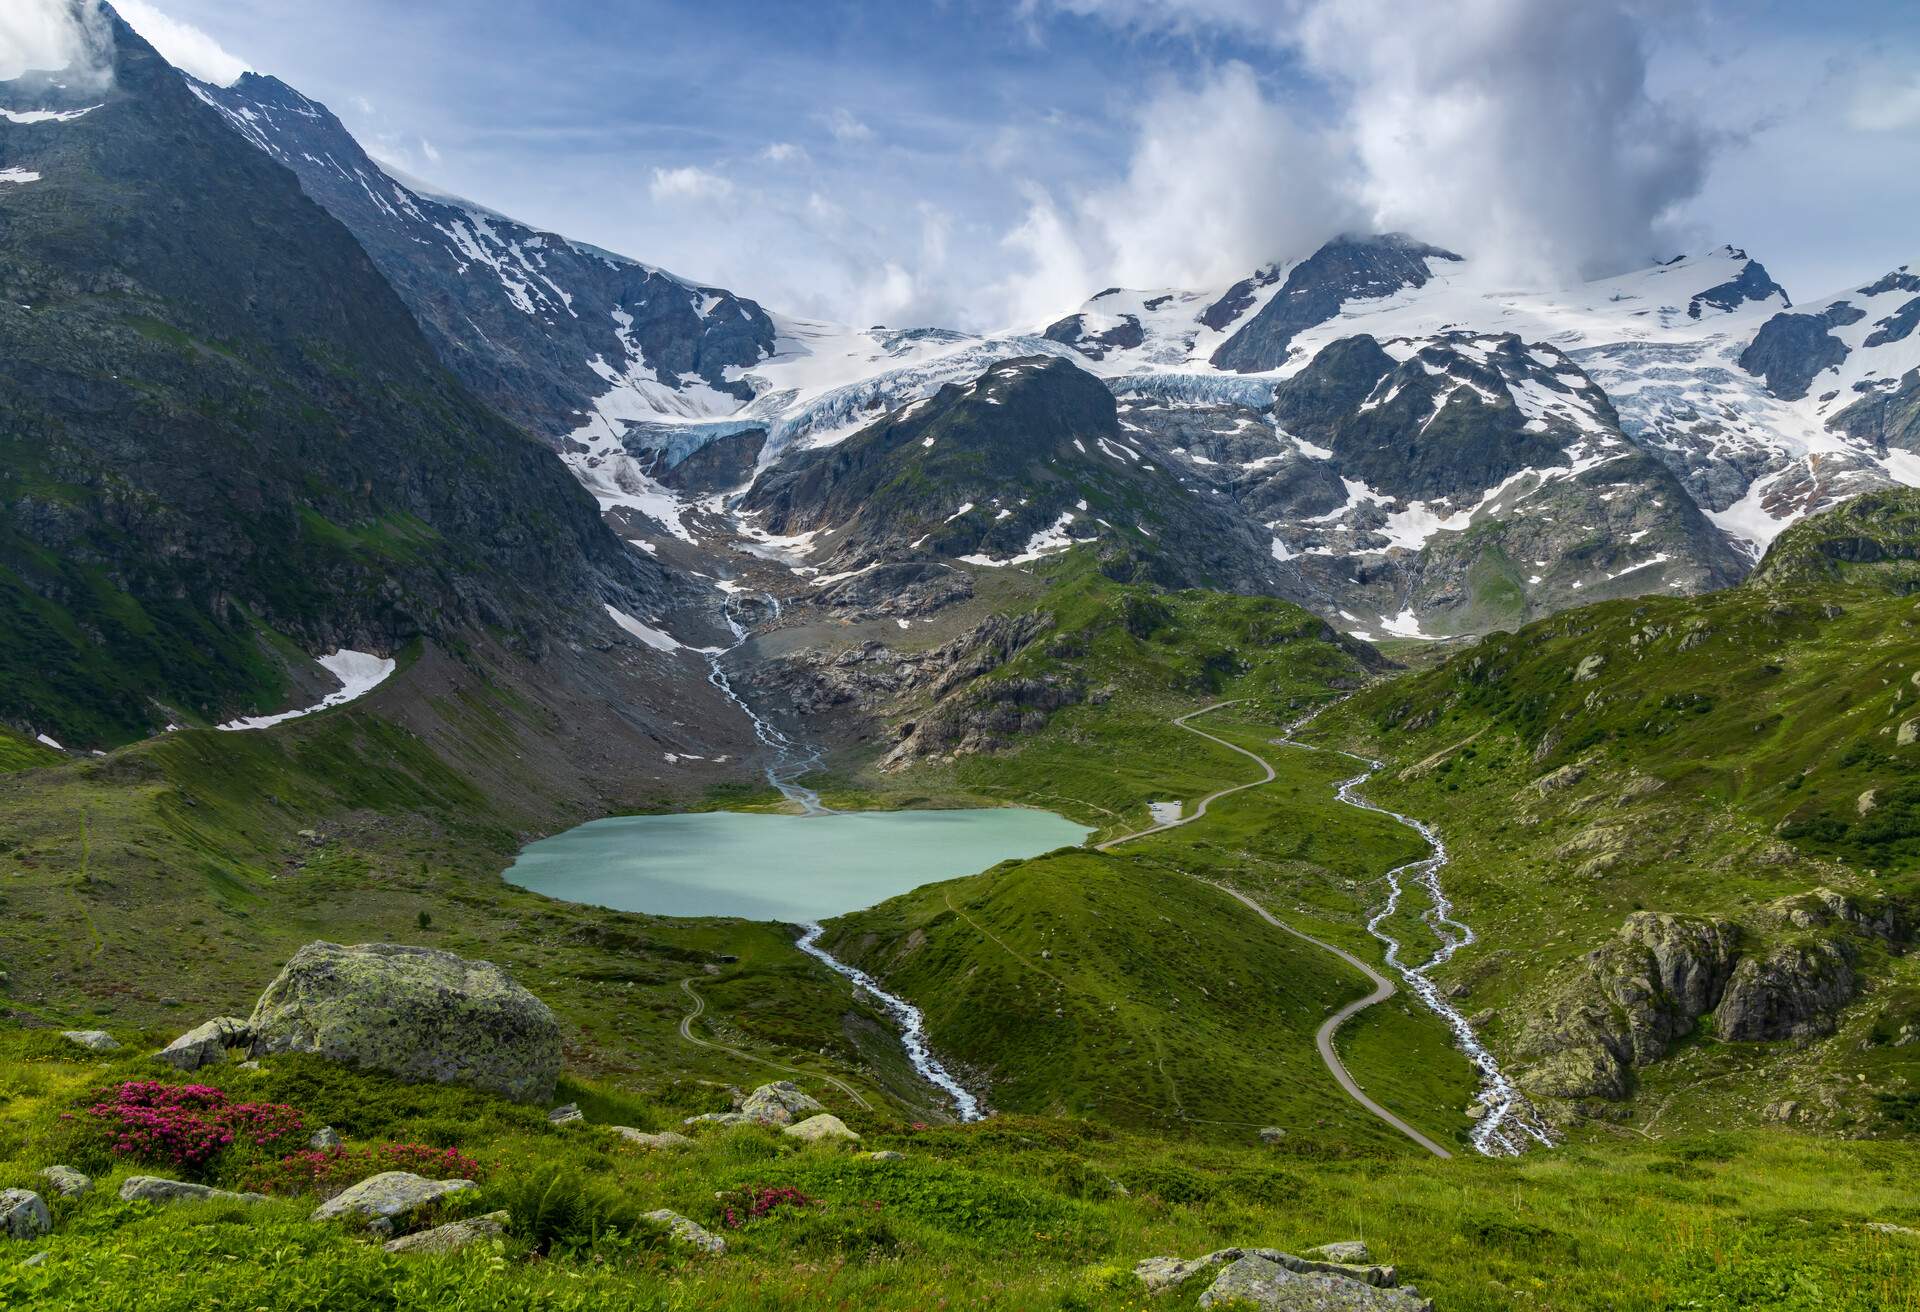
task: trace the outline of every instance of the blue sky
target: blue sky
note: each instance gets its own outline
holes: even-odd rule
[[[375,153],[448,189],[524,219],[731,288],[783,310],[863,322],[940,322],[978,328],[1042,320],[1105,286],[1225,282],[1343,228],[1390,224],[1511,266],[1517,281],[1600,273],[1723,239],[1747,246],[1801,299],[1823,295],[1920,255],[1920,10],[1894,2],[1838,4],[1514,0],[952,0],[936,3],[584,0],[129,0],[122,10],[143,31],[163,17],[194,28],[161,43],[218,66],[217,48],[328,103]]]

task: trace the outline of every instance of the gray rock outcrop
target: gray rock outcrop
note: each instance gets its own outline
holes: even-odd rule
[[[829,1113],[821,1113],[782,1128],[783,1135],[811,1143],[834,1141],[854,1142],[859,1140],[861,1136],[849,1128],[837,1117]]]
[[[119,1050],[122,1045],[109,1034],[100,1030],[74,1030],[62,1032],[62,1036],[77,1046],[91,1051],[106,1052]]]
[[[396,1238],[384,1244],[385,1252],[399,1254],[435,1254],[459,1251],[476,1242],[504,1236],[509,1215],[505,1210],[454,1222],[421,1232]]]
[[[52,1231],[52,1214],[40,1194],[24,1189],[0,1189],[0,1233],[17,1240],[38,1238]]]
[[[133,1176],[124,1181],[119,1191],[119,1197],[123,1202],[144,1201],[160,1204],[211,1201],[257,1203],[266,1201],[266,1196],[255,1193],[238,1193],[195,1183],[150,1176]]]
[[[725,1240],[713,1234],[689,1218],[667,1209],[658,1209],[645,1214],[646,1218],[665,1226],[674,1240],[713,1255],[725,1254],[726,1248]]]
[[[159,1060],[184,1073],[198,1070],[206,1066],[226,1061],[228,1049],[244,1046],[251,1036],[247,1021],[234,1017],[218,1017],[200,1025],[179,1036],[156,1055]]]
[[[375,1232],[390,1233],[396,1223],[422,1208],[452,1194],[475,1189],[475,1182],[466,1179],[431,1180],[409,1172],[389,1171],[365,1179],[323,1203],[313,1212],[310,1219],[316,1223],[356,1216],[365,1219]]]
[[[300,1051],[417,1081],[461,1084],[521,1101],[550,1098],[561,1064],[561,1028],[548,1007],[491,962],[467,960],[436,949],[387,944],[346,946],[317,941],[299,950],[261,997],[251,1019],[253,1056]]]
[[[687,1118],[685,1124],[719,1124],[723,1125],[756,1124],[774,1127],[789,1127],[804,1113],[825,1112],[824,1106],[790,1081],[779,1081],[757,1087],[740,1102],[736,1110],[722,1113],[709,1113]]]
[[[1836,1014],[1855,994],[1857,983],[1853,966],[1854,952],[1842,939],[1781,944],[1762,957],[1745,957],[1736,968],[1715,1014],[1716,1031],[1722,1038],[1737,1041],[1799,1039],[1832,1033]]]
[[[695,1141],[687,1136],[671,1131],[652,1133],[642,1131],[632,1127],[616,1126],[610,1128],[625,1141],[640,1147],[656,1150],[676,1149],[693,1146]]]
[[[1197,1302],[1202,1309],[1253,1307],[1265,1312],[1432,1312],[1432,1303],[1413,1290],[1372,1285],[1346,1274],[1322,1270],[1300,1270],[1260,1253],[1249,1253],[1228,1264]]]
[[[80,1197],[91,1191],[94,1182],[90,1177],[70,1167],[63,1165],[52,1165],[40,1171],[39,1175],[53,1191],[64,1197]]]

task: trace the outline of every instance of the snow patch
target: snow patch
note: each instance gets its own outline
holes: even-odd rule
[[[215,726],[222,731],[246,731],[262,729],[338,706],[356,699],[373,690],[398,668],[395,660],[347,648],[317,658],[317,663],[340,681],[342,687],[313,706],[266,716],[241,718]]]

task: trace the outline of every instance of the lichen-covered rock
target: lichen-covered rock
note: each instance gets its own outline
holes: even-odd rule
[[[550,1098],[561,1064],[561,1030],[549,1007],[490,962],[468,960],[436,949],[386,944],[344,946],[317,941],[299,950],[261,997],[252,1018],[254,1056],[299,1051],[417,1081],[460,1084],[524,1101]]]
[[[1360,1241],[1338,1241],[1306,1250],[1302,1256],[1344,1265],[1366,1264],[1371,1261],[1370,1251],[1365,1243]]]
[[[1266,1312],[1432,1312],[1432,1304],[1412,1290],[1377,1286],[1331,1270],[1294,1270],[1259,1253],[1248,1253],[1225,1267],[1197,1303],[1204,1309],[1251,1307]]]
[[[1856,988],[1852,949],[1841,940],[1779,944],[1763,958],[1746,957],[1736,968],[1715,1014],[1716,1033],[1724,1039],[1738,1041],[1817,1037],[1834,1031],[1836,1014],[1853,998]]]
[[[64,1197],[80,1197],[91,1191],[93,1182],[90,1177],[70,1167],[63,1165],[54,1165],[40,1170],[39,1175],[53,1191]]]
[[[371,1229],[389,1234],[395,1222],[448,1195],[474,1189],[476,1183],[467,1179],[431,1180],[409,1172],[389,1171],[365,1179],[325,1202],[313,1212],[310,1219],[319,1222],[357,1216],[367,1220]]]
[[[687,1217],[667,1209],[658,1209],[645,1214],[647,1218],[665,1226],[675,1240],[714,1255],[723,1254],[726,1250],[725,1240],[713,1234]]]
[[[340,1146],[343,1141],[342,1137],[331,1125],[320,1127],[311,1134],[308,1140],[308,1146],[311,1150],[324,1152]]]
[[[51,1212],[39,1194],[23,1189],[0,1189],[0,1233],[14,1239],[32,1239],[50,1233],[52,1226]]]
[[[858,1141],[861,1136],[849,1128],[836,1116],[823,1112],[791,1125],[783,1127],[782,1132],[786,1136],[813,1143],[828,1141]]]
[[[556,1127],[585,1123],[585,1116],[577,1104],[569,1103],[553,1109],[548,1115],[548,1122]]]
[[[741,1104],[739,1111],[749,1118],[770,1125],[790,1125],[804,1113],[825,1112],[824,1105],[800,1089],[790,1081],[780,1081],[756,1087]]]
[[[656,1133],[645,1132],[632,1127],[616,1126],[610,1128],[625,1141],[640,1147],[656,1150],[676,1149],[693,1146],[695,1141],[687,1136],[671,1131]]]
[[[75,1045],[91,1051],[108,1052],[120,1049],[122,1045],[109,1034],[100,1030],[75,1030],[62,1032],[62,1036]]]
[[[881,1150],[861,1154],[865,1159],[877,1162],[895,1162],[904,1160],[904,1154],[898,1151],[890,1150]]]
[[[454,1222],[418,1233],[394,1239],[384,1244],[385,1251],[397,1254],[435,1254],[459,1251],[476,1242],[504,1236],[509,1214],[505,1210]]]
[[[258,1203],[267,1201],[265,1195],[227,1191],[200,1184],[150,1176],[133,1176],[123,1182],[118,1195],[123,1202],[146,1201],[158,1204],[207,1201]]]
[[[251,1037],[246,1020],[234,1017],[219,1017],[203,1023],[178,1037],[156,1055],[158,1059],[182,1072],[191,1072],[209,1065],[226,1061],[228,1049],[245,1045]]]

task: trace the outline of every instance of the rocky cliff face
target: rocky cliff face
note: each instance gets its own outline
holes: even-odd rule
[[[1709,1017],[1716,1038],[1730,1043],[1805,1040],[1833,1033],[1838,1015],[1860,988],[1857,967],[1862,942],[1904,945],[1909,933],[1901,908],[1890,902],[1864,902],[1823,887],[1770,905],[1748,927],[1723,919],[1641,912],[1628,917],[1613,941],[1589,954],[1551,1002],[1527,1024],[1516,1046],[1529,1063],[1521,1073],[1522,1084],[1537,1098],[1625,1100],[1633,1091],[1633,1070],[1659,1060]]]
[[[370,159],[329,109],[275,78],[248,73],[225,89],[193,81],[192,90],[244,139],[293,172],[306,192],[351,231],[418,319],[436,353],[473,391],[540,437],[557,444],[582,428],[656,414],[724,414],[754,395],[739,374],[772,352],[775,334],[771,319],[756,303],[527,225],[396,178]]]

